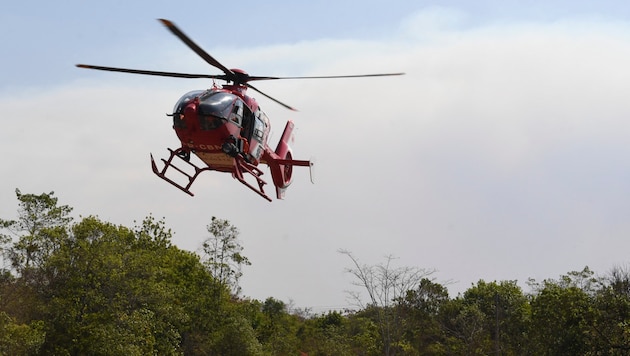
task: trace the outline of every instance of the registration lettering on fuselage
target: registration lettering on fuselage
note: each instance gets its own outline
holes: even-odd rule
[[[193,143],[186,143],[186,146],[191,149],[196,150],[215,151],[221,151],[221,146],[219,145],[215,145],[207,144],[209,145],[203,144],[196,145]]]

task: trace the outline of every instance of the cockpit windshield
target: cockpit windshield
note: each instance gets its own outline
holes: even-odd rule
[[[186,105],[192,100],[196,97],[200,95],[205,91],[203,90],[196,90],[187,93],[181,97],[175,105],[174,109],[173,110],[173,114],[183,114],[183,111]]]
[[[227,119],[231,113],[233,104],[236,98],[234,94],[223,92],[214,92],[210,91],[203,94],[199,97],[199,114],[206,116],[213,116],[218,118]]]

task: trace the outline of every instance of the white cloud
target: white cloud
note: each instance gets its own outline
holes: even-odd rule
[[[435,37],[442,38],[445,33],[453,31],[465,25],[467,20],[467,15],[458,9],[438,6],[431,6],[416,12],[408,16],[402,23],[400,27],[400,31],[404,36],[408,36],[415,39],[435,41]]]
[[[6,158],[2,213],[14,207],[13,188],[36,193],[55,190],[63,203],[72,204],[80,214],[96,213],[114,222],[128,224],[152,211],[157,217],[166,216],[180,246],[193,250],[202,242],[210,216],[227,218],[241,229],[245,253],[255,265],[245,270],[244,293],[260,299],[271,295],[305,306],[344,304],[343,290],[350,288],[343,270],[350,262],[335,252],[339,247],[351,250],[365,263],[377,263],[384,254],[399,255],[401,264],[438,269],[437,279],[462,281],[450,287],[456,293],[478,279],[506,279],[547,278],[588,265],[599,271],[626,259],[628,224],[623,217],[628,208],[628,158],[630,50],[628,26],[585,23],[498,25],[482,28],[459,28],[465,17],[439,8],[408,18],[399,37],[384,41],[318,41],[214,54],[228,67],[239,66],[255,75],[320,75],[406,71],[405,77],[324,81],[289,81],[254,84],[261,90],[300,109],[294,114],[259,96],[261,105],[271,118],[277,140],[286,119],[294,119],[298,128],[294,154],[300,158],[317,157],[317,185],[309,185],[307,170],[299,170],[284,202],[267,203],[226,175],[204,173],[192,188],[198,195],[192,199],[151,174],[148,153],[160,156],[178,143],[165,114],[185,91],[205,86],[188,81],[160,84],[159,79],[136,78],[138,84],[117,84],[117,74],[94,76],[108,84],[74,83],[53,91],[0,99],[0,109],[8,118],[0,137],[4,152],[21,152]],[[410,33],[422,33],[422,39],[413,39]]]

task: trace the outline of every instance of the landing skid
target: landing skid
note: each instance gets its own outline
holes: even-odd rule
[[[261,177],[263,174],[263,172],[255,166],[245,161],[241,156],[237,156],[235,160],[235,168],[232,174],[234,178],[238,180],[243,184],[270,202],[273,200],[269,196],[265,194],[263,186],[267,184]],[[256,187],[245,180],[243,173],[248,173],[252,175],[257,181],[258,187]]]
[[[159,170],[151,153],[151,160],[152,170],[157,176],[191,196],[195,196],[189,189],[200,173],[205,171],[216,170],[209,166],[201,168],[189,161],[189,152],[185,151],[181,148],[174,150],[168,148],[170,154],[168,159],[161,159],[165,166]],[[247,162],[244,158],[239,155],[234,160],[234,167],[232,171],[232,176],[246,186],[267,200],[271,202],[272,200],[269,196],[265,194],[263,187],[266,183],[261,177],[264,173],[255,166]],[[189,181],[186,185],[181,184],[167,177],[166,172],[170,167],[182,175]],[[194,174],[190,174],[182,169],[173,164],[173,160],[176,156],[180,160],[194,169]],[[256,179],[257,187],[246,180],[244,173],[250,174]]]
[[[199,174],[204,171],[213,170],[209,167],[200,168],[183,157],[190,157],[189,153],[187,154],[181,149],[173,150],[168,148],[170,155],[168,160],[162,159],[161,160],[164,164],[164,168],[160,171],[158,169],[152,154],[151,155],[151,163],[153,172],[159,177],[191,196],[195,196],[189,189]],[[188,184],[184,186],[165,176],[168,168],[172,168],[184,176],[188,179]],[[195,173],[191,175],[185,171],[174,165],[172,161],[175,157],[179,158],[183,162],[193,168]]]

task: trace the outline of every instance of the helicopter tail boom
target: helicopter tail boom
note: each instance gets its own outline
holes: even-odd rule
[[[283,199],[286,190],[292,181],[292,176],[293,166],[299,166],[312,167],[312,162],[305,160],[294,160],[292,156],[290,145],[293,141],[293,134],[294,124],[290,119],[286,125],[280,140],[274,152],[266,150],[264,159],[270,168],[273,181],[276,187],[277,199]]]

